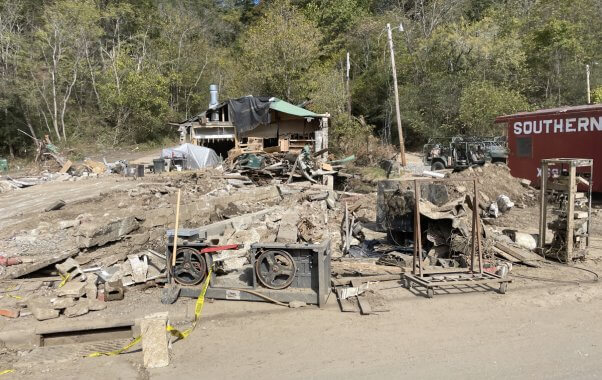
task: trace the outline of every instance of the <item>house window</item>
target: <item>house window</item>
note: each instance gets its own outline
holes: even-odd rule
[[[532,157],[532,137],[521,137],[516,139],[517,143],[517,157],[523,157],[528,158]]]

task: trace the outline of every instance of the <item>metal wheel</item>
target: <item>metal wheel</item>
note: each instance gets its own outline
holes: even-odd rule
[[[427,288],[426,293],[427,298],[433,298],[434,296],[434,289],[432,288]]]
[[[279,250],[268,250],[260,254],[255,263],[255,269],[258,280],[264,286],[271,289],[283,289],[289,286],[293,281],[296,271],[296,264],[292,257],[288,252]]]
[[[499,293],[501,294],[505,294],[507,290],[508,284],[507,282],[502,282],[501,284],[500,282]]]
[[[445,170],[445,165],[444,163],[440,161],[435,161],[437,162],[432,163],[431,167],[431,171]]]
[[[204,257],[197,249],[189,247],[181,247],[176,252],[176,258],[174,267],[172,269],[172,273],[175,281],[183,285],[196,285],[200,283],[205,279],[207,271],[207,265]]]

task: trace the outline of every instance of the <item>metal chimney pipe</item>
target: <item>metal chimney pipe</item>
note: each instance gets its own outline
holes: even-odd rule
[[[210,94],[210,99],[209,108],[218,104],[218,86],[214,84],[213,84],[209,86]]]
[[[218,105],[218,85],[214,84],[209,85],[210,95],[210,99],[209,108],[211,108]],[[211,116],[211,120],[214,121],[219,121],[219,113],[217,112],[213,112]]]

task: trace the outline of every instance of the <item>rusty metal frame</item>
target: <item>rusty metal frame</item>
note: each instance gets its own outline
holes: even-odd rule
[[[585,246],[585,250],[589,249],[590,241],[591,217],[591,208],[593,185],[593,159],[557,158],[541,159],[541,179],[540,200],[539,233],[538,250],[541,255],[546,257],[547,253],[545,245],[547,230],[547,198],[546,194],[549,189],[565,192],[568,196],[567,205],[567,217],[566,237],[567,245],[563,257],[554,257],[562,262],[568,263],[575,259],[573,238],[574,236],[574,215],[575,197],[578,189],[577,178],[577,168],[588,167],[590,176],[588,187],[588,215],[586,223],[587,226],[585,238],[586,242]],[[569,176],[567,186],[563,186],[559,184],[549,184],[548,168],[556,166],[562,168],[568,167]]]
[[[424,179],[414,179],[415,206],[414,213],[414,243],[413,262],[411,274],[404,274],[404,283],[407,288],[411,288],[414,283],[427,289],[427,298],[432,298],[434,294],[434,288],[447,286],[464,285],[481,285],[493,283],[500,283],[500,293],[505,293],[507,286],[511,279],[483,271],[483,258],[481,236],[477,180],[473,178],[451,179],[436,179],[426,178]],[[425,273],[422,263],[422,236],[420,220],[421,183],[447,182],[467,182],[472,184],[474,194],[472,200],[471,258],[469,268],[463,270],[445,271],[430,271]],[[478,270],[475,272],[475,260],[478,254]]]

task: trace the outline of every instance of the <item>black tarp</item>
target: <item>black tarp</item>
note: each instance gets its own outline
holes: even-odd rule
[[[261,124],[269,124],[270,120],[270,102],[268,97],[260,97],[249,96],[236,99],[232,99],[228,101],[230,121],[235,125],[237,135],[247,132],[254,129]]]

